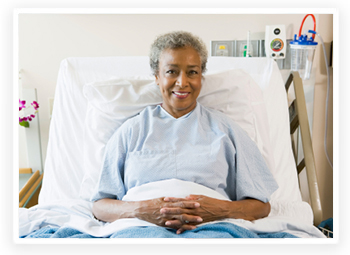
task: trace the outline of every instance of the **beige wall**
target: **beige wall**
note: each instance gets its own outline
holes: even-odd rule
[[[327,78],[323,52],[320,42],[316,52],[315,61],[318,68],[316,70],[316,79],[314,97],[314,109],[312,139],[319,184],[321,188],[320,190],[321,202],[324,208],[323,217],[325,219],[333,217],[333,171],[326,158],[324,147],[325,119],[325,112],[327,88]],[[333,68],[329,68],[331,77],[329,97],[328,121],[327,144],[327,149],[331,162],[333,162]],[[326,46],[328,53],[330,48],[330,43],[333,39],[333,15],[319,15],[317,32],[321,35]]]
[[[209,50],[210,40],[246,40],[247,30],[251,31],[251,39],[264,39],[265,25],[285,24],[287,32],[287,38],[291,39],[298,32],[302,20],[305,14],[230,14],[220,15],[198,14],[189,15],[171,14],[51,14],[29,14],[21,13],[19,17],[19,70],[22,70],[22,79],[23,87],[30,88],[37,88],[38,98],[40,105],[40,122],[43,156],[45,160],[48,138],[49,120],[48,98],[54,96],[57,75],[60,62],[66,57],[125,56],[148,55],[149,46],[157,34],[174,30],[184,30],[192,32],[200,36],[206,43]],[[322,203],[324,208],[324,218],[332,217],[332,171],[327,164],[324,153],[323,140],[326,82],[321,46],[316,51],[315,63],[317,66],[315,90],[313,125],[313,138],[318,178],[320,182]],[[316,14],[317,30],[328,45],[333,39],[333,14]],[[332,107],[330,107],[329,124],[329,152],[332,157]],[[310,17],[305,23],[304,27],[309,28],[313,27]],[[19,166],[25,166],[26,162],[22,160]]]

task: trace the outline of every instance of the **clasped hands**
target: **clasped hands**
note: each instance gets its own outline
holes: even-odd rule
[[[190,195],[185,198],[165,197],[145,201],[141,201],[139,208],[137,210],[137,218],[139,218],[163,227],[167,227],[177,229],[177,234],[180,234],[186,230],[194,230],[198,224],[215,220],[226,218],[228,212],[227,201],[216,199],[201,195]]]

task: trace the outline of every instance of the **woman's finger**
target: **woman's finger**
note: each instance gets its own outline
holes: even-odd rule
[[[177,215],[190,214],[194,214],[190,209],[186,209],[177,207],[174,208],[169,207],[165,208],[161,208],[160,211],[161,214],[170,215]]]
[[[196,215],[196,210],[186,208],[174,207],[165,207],[160,209],[160,213],[166,215],[182,215],[186,214],[191,215]]]
[[[200,207],[200,203],[191,201],[178,201],[180,202],[167,203],[162,206],[164,208],[169,208],[167,207],[175,208],[175,207],[187,209],[193,209],[198,208]]]
[[[165,225],[166,227],[178,229],[182,227],[183,224],[184,223],[179,220],[177,220],[171,219],[173,220],[169,220],[165,222]]]
[[[168,197],[165,197],[164,200],[166,202],[173,202],[186,201],[186,199],[184,198]]]
[[[185,197],[187,198],[185,199],[190,200],[197,200],[202,197],[199,195],[194,195],[192,194]]]
[[[177,220],[168,220],[170,221],[165,222],[165,226],[169,228],[176,229],[177,229],[177,234],[180,234],[187,230],[192,230],[196,228],[196,226],[194,225],[187,224],[183,224],[181,221]]]
[[[182,227],[177,230],[176,234],[180,234],[187,230],[192,230],[196,228],[196,226],[190,225],[183,225]]]
[[[203,220],[201,217],[197,216],[190,215],[184,214],[180,214],[182,215],[171,215],[172,218],[171,218],[165,222],[166,227],[167,226],[174,227],[180,227],[185,224],[198,224],[204,221]]]
[[[187,230],[191,230],[196,228],[196,226],[194,225],[187,224],[183,224],[181,221],[177,220],[170,220],[166,222],[165,221],[165,226],[169,228],[178,229]]]

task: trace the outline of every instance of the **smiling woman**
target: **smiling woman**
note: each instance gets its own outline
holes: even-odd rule
[[[184,47],[186,48],[168,49],[163,52],[160,58],[159,65],[159,71],[156,76],[156,82],[160,89],[163,99],[162,107],[170,114],[174,117],[178,118],[188,113],[194,109],[196,105],[196,100],[201,90],[202,74],[200,56],[194,48],[190,47]]]
[[[138,115],[125,122],[114,134],[108,142],[101,174],[92,201],[94,201],[93,212],[97,219],[108,222],[124,218],[137,218],[164,228],[176,229],[176,234],[197,229],[197,225],[227,218],[235,218],[253,220],[268,216],[270,209],[269,198],[278,187],[257,146],[242,129],[227,116],[199,104],[197,100],[202,84],[202,74],[206,68],[207,55],[205,46],[200,39],[187,32],[175,32],[159,36],[151,47],[151,67],[163,98],[163,103],[157,106],[147,107]],[[133,188],[147,184],[171,179],[187,181],[203,185],[223,195],[223,199],[200,195],[189,194],[185,197],[161,197],[140,201],[124,201],[123,197]]]

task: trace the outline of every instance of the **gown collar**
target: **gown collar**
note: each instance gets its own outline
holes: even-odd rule
[[[200,107],[198,102],[196,102],[196,105],[194,109],[188,113],[178,118],[176,118],[167,112],[162,106],[162,104],[157,105],[158,110],[159,114],[160,117],[163,118],[167,118],[165,117],[171,118],[175,120],[179,120],[188,118],[193,112],[197,111]]]

